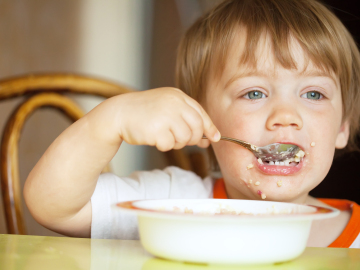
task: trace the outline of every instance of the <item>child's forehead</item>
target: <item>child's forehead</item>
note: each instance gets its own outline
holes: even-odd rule
[[[288,47],[289,59],[291,59],[293,65],[288,66],[284,66],[279,57],[275,55],[273,45],[272,38],[268,32],[264,31],[259,38],[255,48],[252,52],[253,56],[245,55],[249,53],[245,47],[247,36],[246,31],[243,27],[239,27],[228,46],[228,52],[225,58],[223,58],[223,65],[218,65],[220,68],[214,70],[215,76],[211,77],[219,79],[225,74],[228,76],[241,77],[251,76],[272,77],[276,77],[279,69],[288,69],[293,71],[296,70],[299,75],[306,76],[324,76],[329,77],[337,83],[338,83],[338,77],[330,68],[318,63],[314,63],[309,57],[298,41],[290,33],[289,38]]]

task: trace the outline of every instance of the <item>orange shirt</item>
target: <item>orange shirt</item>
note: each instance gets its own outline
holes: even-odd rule
[[[336,208],[340,210],[351,210],[352,212],[351,217],[349,222],[340,236],[332,243],[327,247],[345,248],[349,248],[351,245],[360,234],[360,206],[354,202],[346,200],[338,199],[318,199],[328,205],[332,207]],[[224,179],[218,179],[214,185],[213,194],[213,198],[218,199],[226,199],[228,198],[226,193]]]

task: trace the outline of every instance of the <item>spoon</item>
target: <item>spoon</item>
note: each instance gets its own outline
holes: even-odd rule
[[[291,144],[287,144],[275,143],[260,147],[254,145],[244,141],[232,138],[221,136],[220,140],[232,142],[240,145],[251,151],[259,160],[259,158],[263,161],[280,161],[290,159],[295,157],[295,155],[301,150],[298,146]],[[203,139],[206,139],[206,136],[203,136]]]

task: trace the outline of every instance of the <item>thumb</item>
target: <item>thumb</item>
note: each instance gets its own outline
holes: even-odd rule
[[[214,142],[218,142],[220,140],[221,136],[220,132],[218,130],[215,125],[211,122],[212,123],[207,127],[205,123],[204,124],[204,134],[208,139],[209,140]]]
[[[194,100],[190,99],[185,101],[196,110],[198,111],[201,116],[203,120],[203,133],[210,141],[217,142],[220,140],[221,136],[220,132],[217,128],[213,123],[211,119],[207,113],[199,103],[198,103]]]
[[[207,139],[213,142],[217,142],[220,140],[221,136],[220,132],[219,131],[205,111],[204,111],[203,115],[204,135],[205,137],[206,135]]]

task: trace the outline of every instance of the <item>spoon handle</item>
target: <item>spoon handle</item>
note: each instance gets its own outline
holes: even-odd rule
[[[220,140],[222,140],[232,142],[242,146],[254,153],[257,152],[256,149],[257,147],[251,144],[244,141],[228,137],[222,136],[221,136]],[[207,137],[205,136],[201,137],[204,139],[207,139]]]

